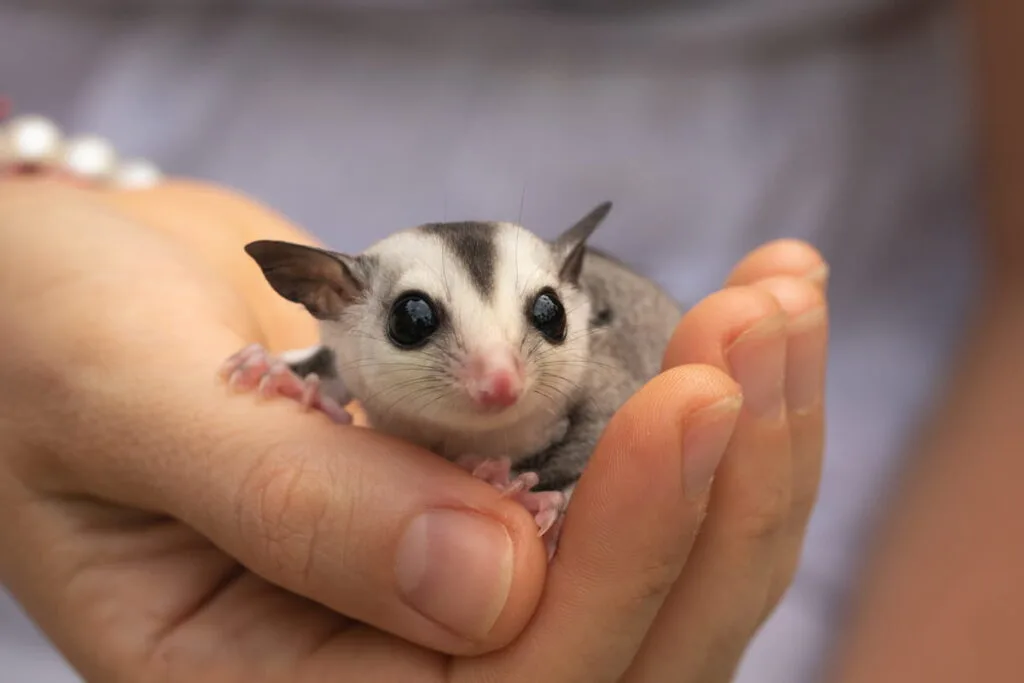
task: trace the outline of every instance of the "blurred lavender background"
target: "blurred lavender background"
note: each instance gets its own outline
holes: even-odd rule
[[[684,302],[694,302],[717,287],[733,263],[755,245],[778,236],[803,237],[822,249],[832,266],[833,331],[827,460],[821,496],[796,584],[750,650],[739,683],[810,683],[842,623],[844,607],[874,512],[956,341],[973,289],[975,223],[962,40],[951,2],[898,0],[329,0],[222,2],[195,0],[0,0],[0,93],[11,96],[17,112],[49,115],[68,132],[108,136],[123,154],[148,156],[166,171],[224,183],[259,198],[339,249],[359,250],[387,233],[427,221],[464,218],[518,220],[543,235],[553,235],[598,202],[610,198],[617,207],[595,241],[661,282]],[[0,603],[0,683],[78,681],[8,600]]]

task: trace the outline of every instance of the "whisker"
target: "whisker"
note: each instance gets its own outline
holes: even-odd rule
[[[386,396],[392,392],[413,387],[421,386],[432,387],[440,386],[440,382],[434,378],[430,377],[415,377],[408,380],[389,385],[373,393],[364,399],[364,403],[369,403],[382,396]]]

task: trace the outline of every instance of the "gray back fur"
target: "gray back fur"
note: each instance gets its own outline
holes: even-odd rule
[[[571,407],[568,428],[564,438],[544,451],[516,465],[516,471],[536,471],[540,478],[539,490],[563,490],[573,485],[582,473],[607,423],[618,409],[647,382],[661,372],[663,354],[684,311],[657,283],[638,274],[619,261],[591,248],[586,253],[580,283],[592,301],[590,368],[580,392],[580,399]]]

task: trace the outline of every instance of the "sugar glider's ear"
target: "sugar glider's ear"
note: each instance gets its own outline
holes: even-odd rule
[[[258,264],[268,282],[278,294],[290,301],[303,305],[311,315],[320,320],[335,320],[347,305],[359,298],[366,285],[364,269],[360,260],[356,257],[294,243],[272,240],[261,240],[246,244],[245,250]]]
[[[612,208],[612,202],[606,201],[593,209],[574,225],[559,236],[554,242],[554,246],[556,257],[559,261],[559,276],[562,281],[577,284],[582,269],[587,239],[606,217]]]

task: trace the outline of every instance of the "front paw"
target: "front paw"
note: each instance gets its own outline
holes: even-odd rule
[[[534,472],[524,472],[512,478],[511,471],[511,461],[507,458],[482,458],[475,456],[464,456],[455,462],[474,476],[492,485],[504,495],[514,499],[533,515],[538,528],[538,535],[544,538],[549,561],[553,558],[559,539],[565,510],[568,500],[561,491],[531,491],[539,482],[539,476]]]
[[[252,344],[242,349],[228,358],[220,368],[219,375],[234,391],[244,392],[258,390],[261,396],[268,398],[283,396],[298,402],[304,410],[318,409],[338,424],[351,424],[352,416],[339,404],[322,391],[319,377],[312,373],[301,379],[285,361],[271,354],[259,344]]]

